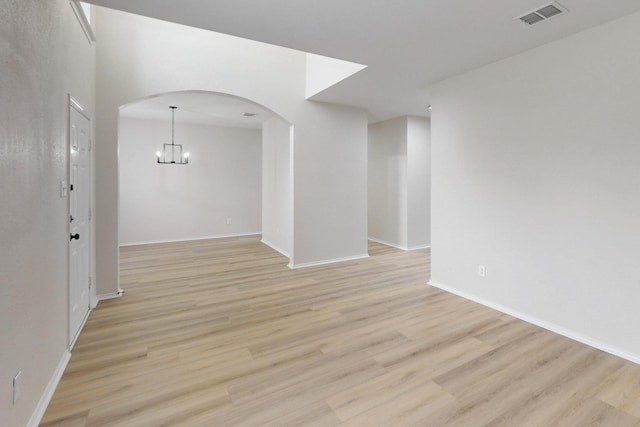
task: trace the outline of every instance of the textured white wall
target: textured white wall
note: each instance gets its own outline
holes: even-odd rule
[[[278,117],[273,117],[263,122],[262,135],[262,170],[263,174],[262,183],[262,241],[285,255],[290,256],[292,247],[293,215],[291,160],[291,125]]]
[[[637,327],[640,292],[640,189],[638,103],[640,96],[640,14],[635,14],[440,83],[433,89],[432,134],[432,280],[436,283],[600,347],[640,362],[640,331]],[[478,264],[486,265],[486,278],[477,277]]]
[[[66,350],[68,341],[68,198],[60,198],[59,181],[67,177],[67,163],[68,93],[73,95],[94,116],[95,53],[84,34],[67,0],[0,1],[0,56],[2,65],[0,76],[0,196],[3,201],[0,213],[0,341],[0,424],[4,426],[26,426]],[[21,396],[16,405],[12,405],[12,377],[21,370]]]
[[[120,195],[119,216],[119,244],[124,245],[157,242],[187,240],[244,234],[261,233],[261,132],[257,130],[179,123],[175,124],[176,140],[191,154],[188,166],[156,164],[155,152],[162,149],[162,142],[170,142],[171,121],[154,121],[126,118],[121,118],[119,124]]]

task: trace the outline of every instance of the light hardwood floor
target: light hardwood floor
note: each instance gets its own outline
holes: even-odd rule
[[[101,302],[93,312],[74,349],[73,356],[44,417],[43,426],[393,426],[640,426],[640,367],[427,285],[429,274],[429,251],[405,252],[371,243],[369,259],[297,270],[287,269],[287,259],[259,242],[257,237],[238,238],[129,247],[121,250],[121,286],[127,291],[123,298]]]

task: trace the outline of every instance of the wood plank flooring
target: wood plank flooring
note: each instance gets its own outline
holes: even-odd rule
[[[640,367],[427,285],[429,274],[429,251],[404,252],[371,242],[369,259],[297,270],[287,269],[287,259],[259,242],[257,237],[236,238],[130,247],[121,249],[121,286],[127,291],[123,298],[101,302],[93,312],[77,342],[70,362],[44,417],[42,426],[369,426],[640,426]]]

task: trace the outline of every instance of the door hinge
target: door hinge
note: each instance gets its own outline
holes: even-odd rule
[[[92,219],[92,210],[90,207],[88,210],[88,220],[91,221]]]
[[[92,284],[92,279],[90,275],[88,279],[89,290],[91,290]]]
[[[92,149],[92,139],[89,139],[88,142],[88,151],[91,151]]]

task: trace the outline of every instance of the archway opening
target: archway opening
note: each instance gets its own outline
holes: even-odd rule
[[[203,91],[182,91],[157,95],[120,107],[118,125],[119,202],[118,233],[119,246],[124,246],[261,234],[263,242],[290,258],[292,250],[293,232],[292,170],[291,159],[293,139],[292,124],[268,108],[246,99],[225,94]],[[172,142],[182,145],[183,153],[189,152],[188,164],[165,164],[157,162],[157,152]]]

